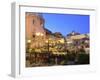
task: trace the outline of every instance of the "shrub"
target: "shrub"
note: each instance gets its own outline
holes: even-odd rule
[[[78,64],[89,64],[89,54],[84,54],[86,53],[82,54],[84,53],[80,54],[78,54]]]

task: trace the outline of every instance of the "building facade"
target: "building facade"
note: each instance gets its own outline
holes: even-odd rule
[[[25,15],[26,21],[26,43],[30,43],[30,47],[35,48],[33,47],[37,48],[35,47],[43,46],[43,45],[45,38],[46,34],[44,28],[44,22],[45,22],[41,14],[38,13],[26,12],[26,17]]]

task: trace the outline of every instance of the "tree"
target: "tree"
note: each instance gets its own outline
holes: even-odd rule
[[[52,34],[54,35],[54,36],[58,38],[63,38],[64,37],[60,32],[56,32]]]

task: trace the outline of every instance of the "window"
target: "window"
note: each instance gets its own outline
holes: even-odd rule
[[[35,20],[33,19],[32,23],[34,24]]]

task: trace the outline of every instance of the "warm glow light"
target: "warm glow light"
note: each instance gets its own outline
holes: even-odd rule
[[[37,52],[41,53],[41,50],[39,49],[35,49],[35,52]]]
[[[64,43],[64,39],[58,40],[60,41],[60,43]]]
[[[48,43],[48,40],[44,41],[47,43]]]
[[[36,36],[39,36],[41,34],[38,32],[37,31]]]
[[[29,51],[30,52],[33,50],[30,48]]]
[[[66,42],[69,44],[74,43],[71,41]]]
[[[43,36],[42,32],[41,35],[42,36]]]
[[[43,34],[39,32],[38,33],[37,31],[36,36],[43,36]]]
[[[27,43],[31,43],[31,40],[27,40]]]

